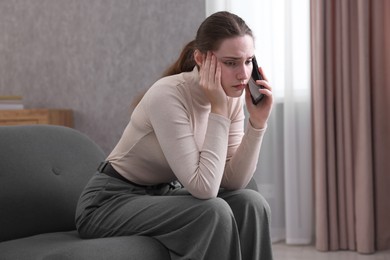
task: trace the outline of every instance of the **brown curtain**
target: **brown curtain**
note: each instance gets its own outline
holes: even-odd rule
[[[321,251],[336,250],[353,250],[363,253],[372,253],[376,250],[389,249],[390,244],[390,66],[390,0],[311,0],[311,44],[313,131],[313,163],[315,198],[316,248]]]

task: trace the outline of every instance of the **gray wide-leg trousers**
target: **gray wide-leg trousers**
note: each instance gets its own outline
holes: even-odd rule
[[[134,235],[150,236],[156,239],[168,249],[172,259],[213,260],[217,259],[232,260],[272,260],[272,253],[269,228],[270,211],[269,206],[265,200],[257,191],[246,189],[231,191],[221,191],[216,199],[200,200],[193,197],[183,188],[165,185],[152,189],[147,189],[129,184],[101,173],[96,173],[85,188],[80,198],[76,213],[76,225],[81,237],[88,238]]]

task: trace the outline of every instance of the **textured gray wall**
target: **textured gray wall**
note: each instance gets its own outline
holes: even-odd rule
[[[132,99],[159,78],[163,71],[178,55],[183,45],[195,37],[196,29],[205,16],[205,0],[0,0],[0,95],[23,95],[25,108],[69,108],[74,110],[75,128],[86,134],[99,144],[108,154],[116,143],[129,119]]]

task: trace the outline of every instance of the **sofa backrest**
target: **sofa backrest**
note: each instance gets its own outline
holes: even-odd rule
[[[74,217],[77,202],[82,190],[90,178],[94,174],[99,163],[105,159],[103,151],[88,137],[73,129],[61,126],[36,125],[32,126],[0,126],[0,241],[8,240],[42,233],[75,230]]]

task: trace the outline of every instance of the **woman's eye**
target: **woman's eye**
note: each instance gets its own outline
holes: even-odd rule
[[[234,67],[238,66],[239,63],[236,61],[225,61],[224,63],[225,65],[230,67]],[[251,65],[252,61],[252,59],[248,59],[250,60],[246,60],[245,63],[244,61],[245,65],[249,66],[247,65]]]
[[[236,62],[232,61],[225,61],[224,64],[228,66],[232,66],[232,67],[236,65]]]

